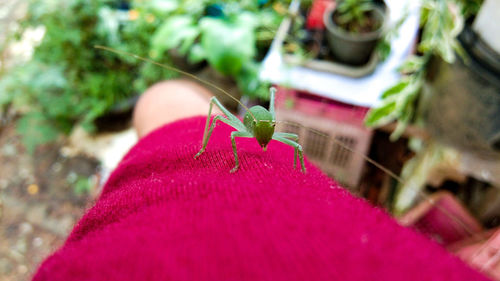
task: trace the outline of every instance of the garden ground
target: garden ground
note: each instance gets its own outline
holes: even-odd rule
[[[93,202],[97,193],[97,185],[93,185],[89,191],[76,191],[73,184],[80,179],[95,178],[97,174],[97,160],[81,156],[73,157],[64,157],[61,152],[61,145],[54,144],[41,147],[32,155],[28,154],[20,143],[20,137],[16,132],[12,121],[0,131],[0,161],[1,165],[0,174],[0,276],[2,281],[12,281],[29,280],[40,262],[48,255],[62,244],[75,223]]]

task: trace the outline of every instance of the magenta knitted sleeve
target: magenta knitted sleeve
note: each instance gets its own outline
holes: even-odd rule
[[[325,176],[315,167],[307,163],[307,175],[293,169],[293,148],[273,141],[266,152],[262,151],[254,139],[236,139],[241,163],[240,169],[234,174],[228,173],[234,164],[229,134],[231,129],[223,124],[216,128],[205,153],[196,160],[192,158],[200,148],[205,119],[198,117],[173,123],[155,131],[144,138],[130,151],[110,177],[98,201],[84,216],[76,226],[63,247],[47,259],[36,272],[35,280],[296,280],[487,280],[436,244],[406,228],[401,227],[383,211],[350,194]]]

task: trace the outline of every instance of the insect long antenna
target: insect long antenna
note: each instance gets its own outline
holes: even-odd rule
[[[204,80],[192,74],[169,65],[160,63],[150,59],[142,57],[132,53],[127,52],[100,45],[93,46],[97,49],[100,49],[123,55],[131,56],[137,59],[159,66],[166,69],[174,71],[194,79],[204,84],[213,88],[226,95],[235,101],[243,107],[253,117],[255,121],[257,121],[255,117],[252,113],[246,106],[233,96],[223,89],[214,84]]]

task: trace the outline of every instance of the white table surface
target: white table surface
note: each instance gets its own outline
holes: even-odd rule
[[[346,103],[361,106],[372,107],[378,104],[383,91],[396,83],[400,77],[397,69],[413,50],[419,26],[419,13],[420,1],[404,0],[385,0],[390,12],[390,24],[396,22],[408,8],[409,14],[399,30],[399,35],[394,38],[391,43],[391,53],[385,61],[378,64],[374,72],[370,75],[359,78],[354,78],[313,70],[298,66],[285,65],[278,46],[274,43],[263,62],[260,75],[263,80],[276,84],[286,85],[296,89],[306,91]]]

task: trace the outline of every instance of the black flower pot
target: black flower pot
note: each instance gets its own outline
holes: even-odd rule
[[[378,41],[382,38],[385,25],[386,13],[381,5],[374,5],[372,12],[372,15],[376,21],[382,23],[378,29],[374,31],[365,33],[355,33],[346,31],[334,22],[333,17],[337,11],[335,8],[326,11],[323,18],[326,29],[326,35],[330,48],[331,52],[335,59],[340,62],[352,65],[362,65],[368,62],[376,46]]]

